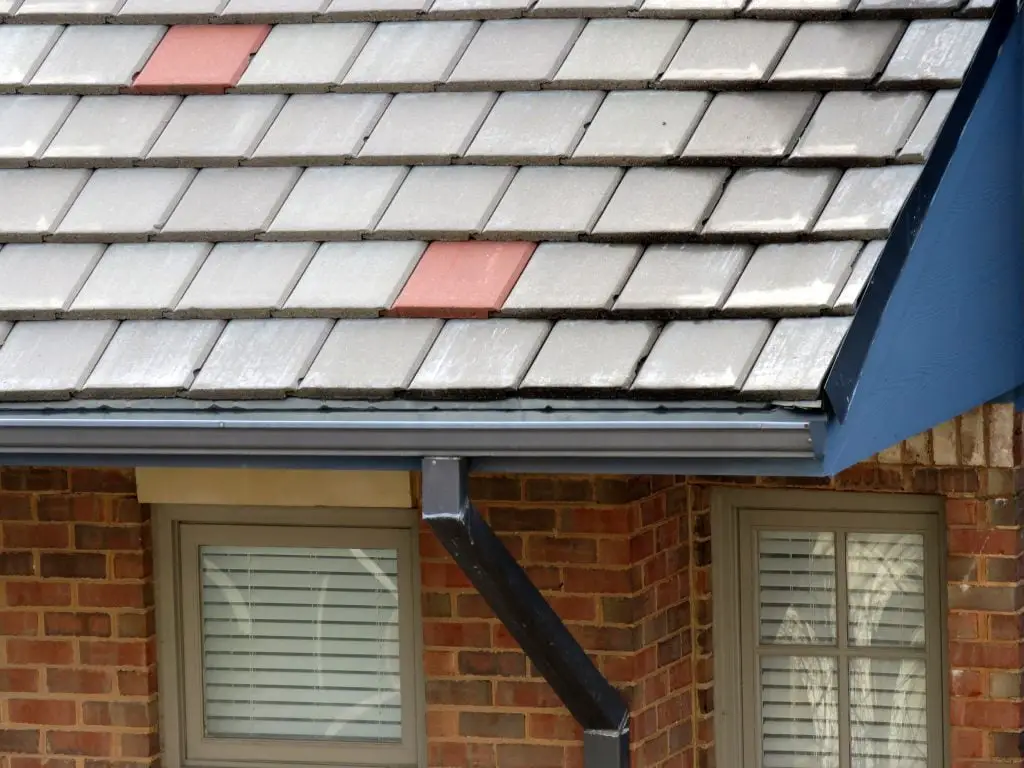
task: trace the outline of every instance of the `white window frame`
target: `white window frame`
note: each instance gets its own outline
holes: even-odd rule
[[[386,766],[390,768],[412,768],[426,763],[425,706],[419,596],[418,519],[415,510],[249,507],[162,505],[153,509],[160,706],[163,760],[167,768],[252,768],[256,766]],[[258,739],[214,737],[204,734],[201,632],[201,596],[198,587],[198,548],[206,544],[218,546],[376,547],[393,548],[398,552],[400,676],[402,695],[402,741],[377,744],[350,740]]]
[[[757,711],[758,683],[753,670],[757,637],[754,548],[750,543],[754,526],[782,530],[807,530],[894,531],[923,534],[925,541],[925,571],[935,582],[926,595],[926,668],[929,768],[944,768],[949,765],[948,705],[945,562],[943,500],[926,496],[820,491],[770,491],[721,488],[712,493],[711,518],[715,764],[721,768],[760,768],[760,718]],[[840,767],[849,768],[848,750],[850,729],[841,722]],[[849,717],[849,701],[841,702],[840,721]],[[837,569],[845,569],[837,553]],[[843,621],[842,613],[837,610],[837,621]]]

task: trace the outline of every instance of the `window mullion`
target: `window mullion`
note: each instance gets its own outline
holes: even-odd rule
[[[849,606],[848,593],[846,535],[845,530],[837,530],[835,534],[836,558],[836,628],[838,659],[838,678],[839,684],[838,703],[839,755],[839,768],[851,768],[851,757],[850,717],[852,712],[850,705],[849,654],[849,640],[848,636],[849,622]]]

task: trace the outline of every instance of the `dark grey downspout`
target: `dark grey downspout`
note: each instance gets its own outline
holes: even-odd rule
[[[467,465],[465,460],[453,457],[425,458],[422,467],[422,503],[424,519],[497,616],[503,623],[584,730],[584,764],[586,768],[629,768],[629,709],[620,694],[599,671],[528,577],[523,569],[473,507],[468,496]]]

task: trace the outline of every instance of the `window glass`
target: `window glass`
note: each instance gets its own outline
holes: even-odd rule
[[[758,537],[759,598],[760,635],[762,642],[776,644],[817,645],[833,645],[836,641],[836,569],[835,536],[829,532],[786,532],[760,531]]]

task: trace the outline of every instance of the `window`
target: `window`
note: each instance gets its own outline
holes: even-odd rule
[[[418,763],[421,712],[415,571],[415,522],[410,511],[373,511],[369,516],[350,510],[162,507],[157,510],[158,627],[165,750],[169,768],[302,764],[414,766]]]
[[[717,765],[726,768],[934,768],[944,765],[944,665],[937,507],[932,500],[853,494],[731,492],[717,497],[712,520],[716,746]]]

